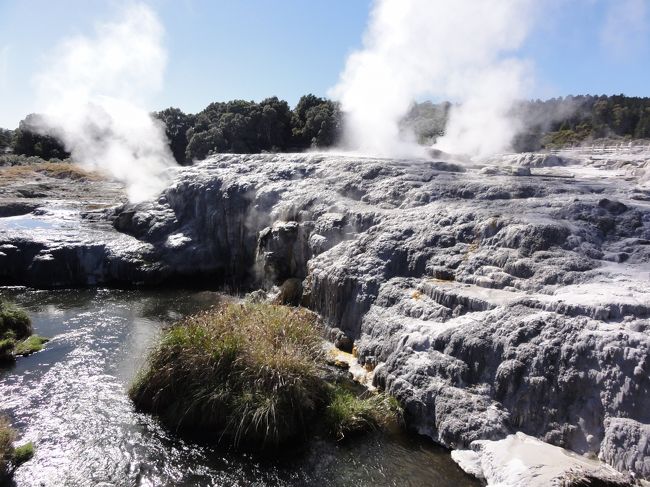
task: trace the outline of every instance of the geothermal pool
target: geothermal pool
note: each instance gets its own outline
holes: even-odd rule
[[[426,485],[462,487],[477,484],[454,464],[447,451],[432,444],[429,440],[404,434],[375,434],[343,444],[335,444],[315,438],[304,452],[288,454],[281,462],[273,463],[246,455],[223,451],[210,446],[180,439],[151,417],[135,412],[125,392],[163,326],[185,315],[217,304],[224,296],[213,292],[109,290],[105,289],[37,291],[20,288],[0,288],[0,295],[15,301],[29,311],[36,333],[53,339],[42,352],[18,360],[14,367],[0,369],[0,408],[11,420],[23,440],[33,441],[37,449],[35,457],[15,472],[16,486],[205,486],[306,486],[313,485],[356,486],[419,486]]]

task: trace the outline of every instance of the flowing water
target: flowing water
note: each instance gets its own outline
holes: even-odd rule
[[[228,452],[179,438],[150,416],[135,411],[126,394],[126,389],[164,326],[185,315],[215,305],[222,297],[218,293],[186,291],[78,290],[38,291],[6,288],[0,290],[1,296],[14,300],[29,311],[36,333],[51,338],[44,351],[19,359],[14,367],[0,369],[0,408],[11,420],[23,440],[33,441],[36,447],[35,457],[16,471],[15,481],[18,486],[263,486],[450,486],[459,487],[477,484],[457,468],[446,451],[425,439],[399,434],[374,434],[343,444],[314,439],[306,450],[274,463],[246,455]]]

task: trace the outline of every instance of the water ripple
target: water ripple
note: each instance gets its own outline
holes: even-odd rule
[[[30,310],[36,332],[53,338],[44,351],[19,360],[13,368],[0,372],[1,409],[7,413],[25,440],[33,441],[37,447],[35,457],[17,471],[15,479],[18,486],[122,487],[149,486],[298,486],[307,485],[408,486],[434,485],[456,487],[475,484],[457,469],[447,453],[421,440],[404,437],[389,438],[377,436],[345,446],[316,440],[305,454],[277,465],[182,440],[172,434],[151,417],[136,412],[126,394],[126,389],[161,329],[170,319],[214,305],[219,299],[215,293],[197,293],[89,290],[57,291],[23,291],[6,288],[1,294],[8,295]]]

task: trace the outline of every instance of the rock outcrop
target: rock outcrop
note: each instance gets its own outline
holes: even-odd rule
[[[97,213],[65,228],[26,232],[0,226],[0,279],[6,282],[40,285],[46,280],[60,285],[135,282],[153,284],[197,279],[240,289],[281,284],[290,279],[291,300],[308,305],[322,316],[342,342],[353,343],[361,363],[375,368],[375,381],[404,403],[410,425],[450,448],[465,449],[478,440],[500,440],[519,431],[580,454],[596,456],[618,469],[649,478],[648,435],[650,416],[650,191],[643,187],[629,160],[624,167],[590,159],[528,156],[489,161],[476,166],[430,161],[403,161],[301,153],[297,155],[221,155],[179,171],[173,184],[156,201]]]

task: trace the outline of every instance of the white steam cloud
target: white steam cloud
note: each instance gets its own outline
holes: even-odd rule
[[[50,57],[52,61],[36,78],[40,113],[44,113],[42,132],[53,134],[61,139],[74,160],[88,167],[105,171],[126,184],[129,199],[134,203],[154,197],[168,182],[168,168],[175,164],[167,143],[163,127],[151,117],[145,107],[150,96],[161,89],[166,61],[166,53],[162,45],[164,30],[153,10],[142,4],[131,4],[124,9],[116,21],[103,23],[96,26],[94,37],[75,37],[62,42]]]
[[[407,134],[400,133],[399,123],[414,101],[425,96],[454,101],[444,136],[435,145],[444,151],[476,155],[486,155],[507,149],[518,128],[516,122],[508,115],[514,101],[526,95],[531,70],[528,62],[516,58],[516,53],[527,37],[533,1],[527,0],[376,0],[365,35],[362,49],[351,54],[338,83],[329,94],[339,100],[346,115],[346,144],[365,153],[383,156],[405,156],[418,155],[418,148]]]

